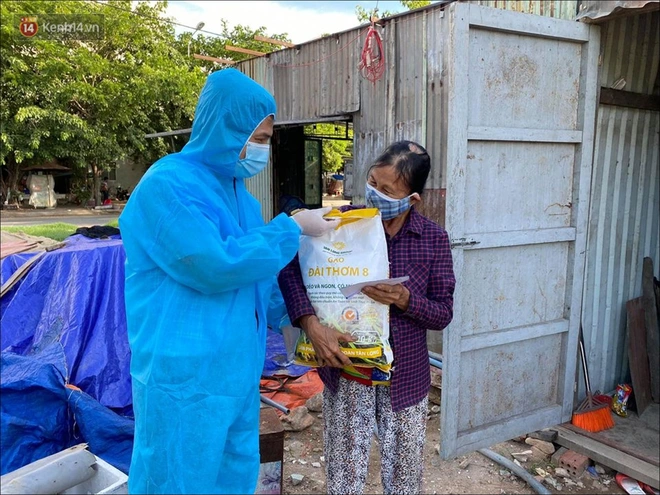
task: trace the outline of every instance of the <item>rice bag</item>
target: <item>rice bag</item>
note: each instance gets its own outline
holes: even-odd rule
[[[356,366],[375,367],[387,373],[392,368],[393,355],[389,342],[389,306],[379,303],[360,293],[348,299],[340,292],[341,288],[361,282],[389,278],[389,265],[387,245],[381,217],[376,208],[350,210],[345,212],[333,210],[326,217],[340,218],[339,227],[319,237],[302,236],[299,251],[300,267],[307,294],[321,323],[344,333],[350,334],[357,340],[348,343],[340,342],[341,349]],[[305,332],[301,333],[296,345],[295,362],[307,366],[318,366],[314,349]]]

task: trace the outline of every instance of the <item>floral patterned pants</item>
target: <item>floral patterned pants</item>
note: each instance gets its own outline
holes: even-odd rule
[[[336,395],[326,388],[323,393],[324,436],[327,480],[327,493],[331,495],[348,494],[362,494],[366,483],[370,450],[374,428],[377,427],[381,458],[381,478],[385,494],[420,494],[423,468],[423,448],[425,440],[428,397],[415,405],[398,412],[392,411],[389,386],[369,386],[341,377]]]

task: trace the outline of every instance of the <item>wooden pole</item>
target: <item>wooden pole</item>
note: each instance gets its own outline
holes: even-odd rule
[[[253,50],[246,49],[244,48],[236,47],[229,45],[225,45],[225,49],[231,51],[237,52],[255,56],[263,56],[266,54],[265,53]]]
[[[255,34],[254,39],[254,40],[258,41],[272,44],[286,47],[287,48],[291,48],[296,46],[295,44],[285,41],[275,39],[261,36]]]
[[[210,61],[222,64],[234,64],[237,63],[233,60],[221,58],[212,57],[198,54],[194,54],[193,57],[196,59]]]

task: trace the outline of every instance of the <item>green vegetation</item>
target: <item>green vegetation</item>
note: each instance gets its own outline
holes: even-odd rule
[[[61,241],[73,234],[80,227],[75,225],[66,223],[53,223],[51,224],[44,224],[28,226],[2,226],[0,230],[10,233],[21,233],[34,236],[50,238],[57,241]],[[118,227],[118,220],[115,219],[105,225],[119,228]]]
[[[48,224],[28,226],[3,226],[0,230],[11,233],[21,233],[34,236],[45,237],[59,241],[63,240],[74,233],[79,226],[65,223],[54,223],[52,224]]]
[[[356,5],[355,12],[359,22],[368,22],[372,15],[379,18],[388,17],[395,14],[393,12],[387,11],[379,12],[375,9],[368,11],[360,5]],[[400,4],[408,10],[411,10],[423,7],[428,5],[432,2],[429,0],[400,0]]]
[[[323,139],[322,144],[322,151],[323,157],[322,161],[323,171],[333,173],[343,170],[344,158],[348,158],[352,156],[352,141],[348,140],[343,140]],[[320,123],[317,124],[305,126],[305,133],[311,135],[316,134],[330,136],[337,134],[335,124],[331,123]],[[353,131],[350,129],[348,135],[351,140],[353,137]]]
[[[147,139],[144,134],[190,127],[198,95],[208,73],[221,66],[192,58],[194,53],[239,60],[248,55],[225,51],[225,43],[268,52],[279,48],[275,45],[253,41],[254,34],[286,40],[286,35],[269,35],[264,27],[254,31],[238,25],[229,31],[226,24],[220,36],[205,36],[200,32],[193,40],[191,32],[175,35],[174,26],[165,18],[166,2],[133,2],[129,0],[102,2],[71,0],[50,1],[44,0],[0,1],[0,68],[2,75],[0,82],[0,163],[4,170],[0,177],[1,192],[15,191],[26,167],[56,160],[74,171],[72,190],[99,198],[99,183],[104,171],[120,160],[129,158],[139,165],[148,165],[185,143],[185,138]],[[43,37],[44,29],[34,38],[27,38],[19,33],[20,16],[26,14],[38,17],[53,14],[81,14],[103,16],[102,34],[95,39],[83,39]]]

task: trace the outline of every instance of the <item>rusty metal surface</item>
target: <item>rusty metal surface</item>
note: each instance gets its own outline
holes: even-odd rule
[[[606,1],[598,0],[581,0],[576,19],[586,22],[601,22],[610,20],[614,18],[631,15],[660,10],[660,0],[610,0]]]

